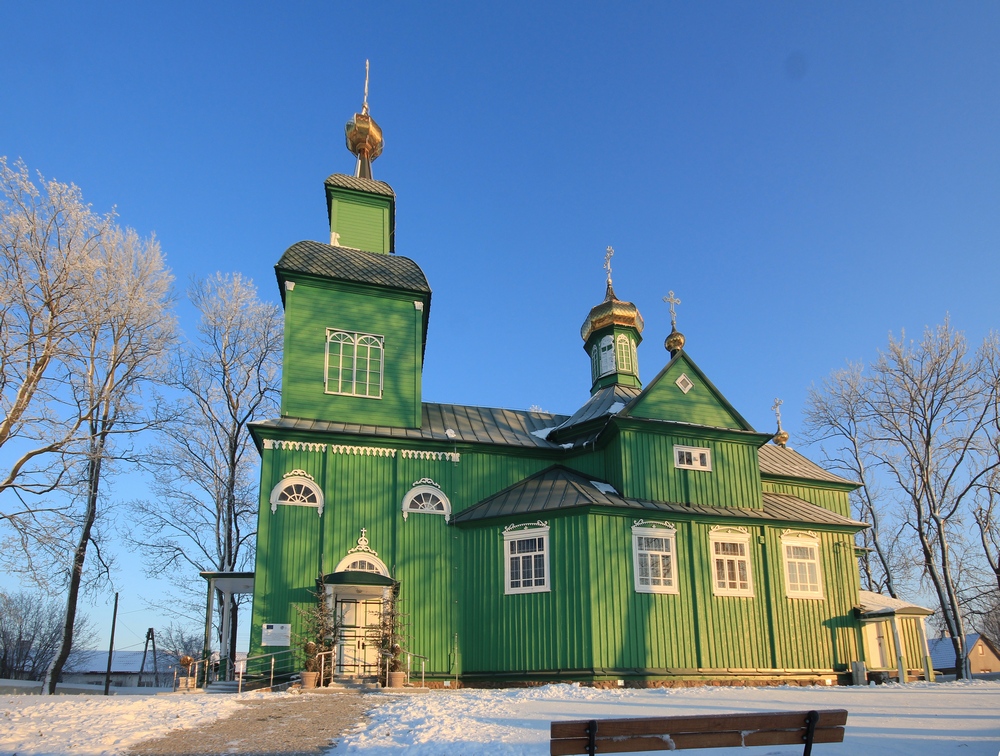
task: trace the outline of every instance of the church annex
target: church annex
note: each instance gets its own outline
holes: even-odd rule
[[[865,525],[851,519],[848,496],[855,484],[830,473],[783,445],[788,435],[755,431],[699,368],[674,326],[657,372],[644,385],[637,364],[644,321],[634,305],[617,297],[609,271],[604,298],[585,317],[580,337],[591,367],[591,399],[571,415],[422,402],[421,376],[432,290],[417,262],[397,253],[394,224],[396,196],[389,185],[371,178],[371,161],[381,152],[381,134],[365,107],[347,126],[348,145],[358,157],[356,175],[333,174],[325,183],[331,243],[300,241],[287,249],[275,267],[286,318],[281,416],[252,427],[262,464],[250,655],[283,650],[291,640],[270,633],[275,626],[290,625],[293,639],[318,582],[343,619],[337,655],[338,675],[374,675],[378,654],[365,639],[387,591],[397,589],[408,622],[406,650],[426,658],[427,681],[456,685],[575,680],[611,684],[672,684],[684,681],[844,681],[864,652],[854,534]],[[919,668],[922,654],[912,638],[911,665]]]

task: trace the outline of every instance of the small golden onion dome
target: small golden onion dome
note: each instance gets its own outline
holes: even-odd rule
[[[674,328],[673,328],[664,343],[666,350],[672,354],[673,354],[683,348],[686,342],[685,336]]]
[[[640,335],[644,327],[644,321],[636,306],[632,303],[618,300],[610,283],[607,285],[606,297],[604,301],[592,308],[581,328],[581,337],[585,343],[594,332],[610,325],[617,325],[635,328]]]
[[[783,430],[779,430],[772,438],[772,442],[778,446],[784,448],[789,440],[789,436],[788,432]]]
[[[357,177],[371,179],[371,163],[382,154],[384,143],[381,127],[366,112],[356,114],[345,126],[346,143],[348,150],[358,157]],[[368,111],[366,106],[363,110]]]

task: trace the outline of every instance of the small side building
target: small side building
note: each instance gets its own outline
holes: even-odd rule
[[[985,635],[975,633],[966,635],[966,647],[972,674],[988,674],[1000,672],[1000,652],[994,642]],[[949,636],[930,640],[930,655],[934,669],[941,674],[951,675],[957,672],[955,664],[956,658],[953,641]]]

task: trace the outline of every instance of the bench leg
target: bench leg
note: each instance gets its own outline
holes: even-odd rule
[[[803,756],[811,756],[811,753],[816,726],[818,721],[819,715],[817,711],[809,711],[806,717],[806,733],[804,737],[805,741],[805,746]]]
[[[596,740],[598,724],[596,720],[590,720],[587,728],[589,743],[588,741],[587,752],[589,756],[596,756]]]

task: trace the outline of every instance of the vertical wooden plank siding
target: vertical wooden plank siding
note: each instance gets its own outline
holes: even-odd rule
[[[762,508],[760,476],[756,448],[750,444],[701,439],[692,436],[641,434],[631,431],[623,431],[616,441],[621,459],[619,476],[612,473],[624,496],[641,499],[704,505],[758,509]],[[711,450],[712,471],[691,470],[674,467],[674,445],[706,447]]]
[[[390,202],[389,197],[362,197],[352,192],[347,199],[331,195],[331,230],[339,234],[339,246],[385,254],[389,253],[389,208]]]

